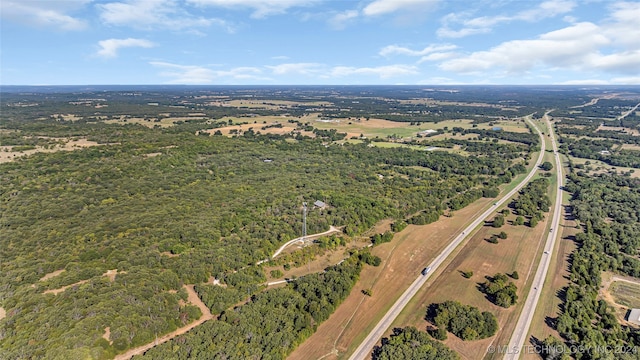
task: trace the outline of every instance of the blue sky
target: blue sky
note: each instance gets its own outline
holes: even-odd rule
[[[363,84],[640,84],[640,1],[556,0],[542,1],[466,0],[147,0],[1,0],[0,5],[0,85],[161,84],[244,85]]]

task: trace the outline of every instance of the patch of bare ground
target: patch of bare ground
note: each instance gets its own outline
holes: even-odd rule
[[[194,285],[183,285],[188,294],[188,303],[196,306],[202,311],[202,316],[197,320],[191,323],[165,335],[149,343],[133,349],[131,349],[124,353],[116,356],[113,360],[128,360],[134,356],[143,354],[147,351],[155,346],[159,345],[187,332],[206,321],[213,319],[213,316],[207,306],[203,303],[194,290]]]
[[[112,343],[114,342],[110,340],[110,327],[106,327],[103,336],[102,334],[102,338],[109,342],[110,345],[114,344]]]
[[[71,151],[93,146],[107,145],[105,144],[100,144],[96,142],[85,139],[63,139],[66,143],[62,146],[57,145],[47,148],[40,146],[38,146],[34,149],[19,151],[13,151],[13,146],[0,146],[0,163],[11,162],[18,158],[41,152],[47,153],[51,153],[59,151]]]
[[[219,130],[223,135],[228,136],[237,134],[241,134],[251,129],[255,132],[274,134],[286,134],[296,130],[295,125],[289,124],[282,127],[272,127],[263,129],[261,128],[265,126],[262,124],[251,124],[234,125],[213,129],[205,130],[206,133],[213,134]],[[310,132],[303,132],[306,136],[311,136],[314,134]]]
[[[210,284],[215,285],[223,287],[227,287],[227,284],[224,284],[220,282],[221,281],[217,279],[212,276],[210,276],[207,283]]]
[[[331,250],[322,255],[316,256],[316,258],[298,267],[291,267],[290,270],[284,270],[283,266],[265,266],[265,272],[267,275],[267,282],[273,282],[286,279],[291,279],[303,276],[312,273],[322,272],[328,267],[336,264],[348,257],[345,251],[349,248],[356,247],[355,245],[346,247],[340,247],[335,250]],[[269,273],[273,270],[280,270],[283,274],[283,276],[275,278]],[[359,247],[363,247],[367,244],[361,243]]]
[[[49,289],[44,291],[43,293],[46,294],[52,294],[57,295],[57,294],[62,292],[69,288],[83,284],[88,282],[88,280],[83,280],[78,282],[55,289]]]
[[[171,258],[173,257],[177,257],[181,255],[179,254],[174,254],[168,251],[164,251],[166,252],[163,252],[160,254]]]
[[[362,271],[360,277],[350,294],[329,318],[319,326],[316,332],[290,355],[288,359],[334,359],[346,357],[359,343],[393,303],[415,278],[422,268],[436,257],[464,227],[468,220],[476,216],[494,200],[488,199],[481,199],[461,210],[456,211],[454,217],[444,217],[432,224],[421,226],[411,225],[401,232],[395,235],[393,241],[374,247],[371,252],[384,260],[379,267],[366,266]],[[361,291],[366,289],[371,289],[372,297],[366,296]]]
[[[69,288],[83,284],[88,282],[90,280],[82,280],[75,283],[64,286],[60,288],[54,289],[49,289],[42,292],[45,294],[52,294],[56,295],[64,291]],[[116,268],[112,270],[107,270],[102,276],[108,277],[111,282],[115,281],[115,278],[119,272],[120,274],[127,273],[123,271],[118,272]],[[60,270],[55,276],[59,275],[64,270]]]
[[[62,270],[57,270],[50,273],[46,274],[41,278],[40,277],[39,281],[45,281],[49,279],[57,276],[61,274],[66,270],[64,269],[60,269]]]
[[[114,282],[117,275],[118,273],[122,274],[127,272],[125,271],[120,271],[119,273],[117,269],[111,269],[113,270],[108,270],[102,275],[109,278],[110,282]]]
[[[0,307],[0,320],[1,320],[6,317],[6,312],[4,308],[2,307]]]

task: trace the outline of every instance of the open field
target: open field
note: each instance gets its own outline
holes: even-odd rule
[[[618,281],[614,281],[610,286],[608,290],[618,304],[626,306],[630,308],[640,308],[640,284],[634,284],[626,282]]]
[[[104,120],[104,123],[111,124],[138,124],[152,128],[157,126],[165,128],[170,127],[174,125],[178,122],[182,122],[190,120],[197,120],[208,119],[207,117],[201,116],[177,117],[163,117],[159,119],[153,117],[145,118],[122,116],[120,119],[114,119]]]
[[[209,103],[209,105],[216,106],[221,106],[241,108],[247,108],[260,109],[275,110],[286,109],[299,106],[317,107],[328,106],[332,106],[333,103],[324,101],[302,102],[282,100],[255,100],[244,99],[240,100],[217,101]]]
[[[493,104],[478,102],[459,102],[451,101],[437,100],[430,98],[415,98],[417,99],[402,100],[398,100],[399,103],[406,104],[413,104],[431,106],[457,106],[480,107],[484,107],[499,108],[505,110],[505,111],[514,110],[513,107],[504,106],[504,105]]]
[[[640,170],[629,167],[612,166],[603,162],[599,160],[591,159],[580,158],[572,156],[569,156],[571,160],[574,164],[583,164],[586,166],[590,166],[591,170],[587,170],[589,174],[597,174],[606,173],[611,171],[615,168],[615,172],[622,173],[631,172],[631,178],[640,178]],[[590,165],[585,164],[590,161]]]
[[[443,129],[446,127],[450,130],[454,127],[460,127],[464,129],[468,129],[473,128],[472,120],[463,119],[457,120],[448,120],[435,123],[428,122],[417,125],[410,125],[410,122],[397,122],[386,120],[373,118],[368,120],[362,119],[335,119],[327,120],[317,119],[311,122],[312,126],[322,129],[336,129],[340,132],[346,132],[348,137],[363,135],[368,138],[385,138],[393,135],[402,138],[416,137],[418,132],[430,129],[434,130]],[[491,126],[487,123],[477,124],[477,129],[490,129],[495,126],[502,127],[504,131],[523,132],[529,131],[525,124],[519,120],[505,120],[503,121],[496,121]],[[451,138],[451,134],[447,134]]]
[[[596,129],[596,133],[598,131],[606,130],[611,131],[618,131],[631,135],[636,136],[640,136],[640,131],[637,129],[629,128],[625,127],[621,127],[605,126],[601,125]]]
[[[291,267],[290,270],[286,270],[281,266],[265,266],[264,268],[267,278],[267,282],[270,282],[299,277],[312,273],[322,272],[326,267],[334,265],[347,258],[348,256],[347,250],[351,248],[361,248],[367,246],[367,243],[363,242],[349,244],[344,247],[340,247],[335,250],[328,250],[325,254],[317,256],[314,260],[310,261],[303,265],[298,267]],[[282,277],[275,278],[271,276],[270,271],[279,270],[283,273]],[[296,245],[293,249],[300,249],[301,247]]]
[[[13,146],[0,146],[0,163],[10,162],[18,158],[41,152],[50,153],[60,151],[70,151],[93,146],[100,146],[105,145],[85,139],[62,139],[66,143],[62,146],[57,145],[47,148],[41,146],[37,146],[33,149],[20,151],[13,151]]]

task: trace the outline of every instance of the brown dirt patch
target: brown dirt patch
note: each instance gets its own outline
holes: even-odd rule
[[[55,277],[59,275],[65,271],[65,269],[60,269],[62,270],[57,270],[50,273],[46,274],[41,278],[40,277],[39,281],[45,281],[51,278]]]
[[[114,282],[117,274],[120,273],[120,274],[127,273],[124,271],[118,272],[117,268],[112,270],[108,270],[102,275],[109,278],[110,282]]]
[[[6,317],[6,312],[4,308],[2,307],[0,307],[0,320],[1,320]]]
[[[96,142],[85,139],[78,139],[74,140],[70,139],[62,139],[66,142],[64,146],[57,145],[49,148],[38,146],[34,149],[21,151],[13,151],[13,146],[0,146],[0,163],[9,162],[13,161],[18,158],[40,152],[49,153],[60,151],[71,151],[87,147],[105,145],[107,144],[100,144]]]
[[[68,285],[62,287],[57,289],[52,289],[46,290],[42,293],[47,294],[49,294],[50,293],[56,295],[64,291],[69,288],[83,284],[88,282],[88,280],[84,280]]]
[[[163,252],[160,254],[171,258],[173,257],[177,257],[181,255],[179,254],[174,254],[168,251],[164,251],[166,252]]]
[[[110,345],[114,344],[112,343],[114,342],[110,340],[110,327],[106,327],[103,336],[102,334],[102,338],[109,342]]]

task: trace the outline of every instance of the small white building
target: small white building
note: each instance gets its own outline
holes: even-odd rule
[[[640,325],[640,309],[631,309],[628,315],[627,320],[629,322],[636,325]]]
[[[314,206],[318,208],[323,209],[328,205],[322,201],[318,200],[317,199],[314,203]]]
[[[429,129],[421,131],[418,134],[423,136],[430,135],[434,133],[437,133],[437,130]]]

